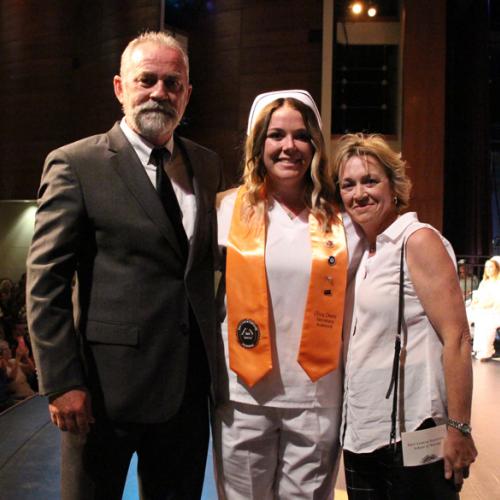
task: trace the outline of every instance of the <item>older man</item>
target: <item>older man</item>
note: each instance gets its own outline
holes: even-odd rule
[[[191,91],[187,56],[175,39],[162,33],[149,32],[131,41],[122,55],[120,75],[114,77],[114,90],[126,116],[108,132],[78,141],[50,153],[45,163],[40,189],[34,236],[28,260],[28,320],[43,394],[48,395],[51,419],[62,431],[62,499],[120,499],[131,456],[137,451],[141,499],[200,498],[208,439],[207,407],[211,372],[215,375],[215,316],[213,303],[214,195],[221,186],[221,164],[216,154],[174,134],[188,103]],[[72,297],[72,282],[76,272],[76,300]]]

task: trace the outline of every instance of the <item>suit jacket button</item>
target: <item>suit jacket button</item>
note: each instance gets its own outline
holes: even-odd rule
[[[185,323],[181,323],[179,328],[182,334],[188,334],[189,330],[188,325]]]

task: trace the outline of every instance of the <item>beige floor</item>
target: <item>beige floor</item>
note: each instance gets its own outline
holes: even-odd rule
[[[500,358],[486,362],[473,361],[474,383],[474,389],[472,415],[473,436],[479,453],[478,458],[471,468],[470,476],[466,481],[460,496],[461,500],[500,500]],[[341,463],[335,491],[335,500],[347,500],[344,477],[343,464]]]

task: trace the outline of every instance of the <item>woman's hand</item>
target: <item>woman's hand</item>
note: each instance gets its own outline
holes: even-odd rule
[[[446,479],[453,479],[458,492],[460,491],[464,479],[468,477],[469,473],[469,467],[475,460],[477,455],[477,451],[472,437],[462,434],[459,430],[449,427],[447,433],[444,443],[444,466]]]

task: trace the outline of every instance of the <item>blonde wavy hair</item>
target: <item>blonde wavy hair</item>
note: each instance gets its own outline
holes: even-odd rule
[[[314,150],[314,154],[308,171],[304,177],[305,185],[304,202],[320,223],[323,230],[328,233],[331,229],[331,224],[336,221],[335,194],[335,188],[329,167],[323,136],[314,112],[305,104],[295,98],[278,98],[265,106],[259,114],[251,131],[246,140],[244,161],[243,182],[247,190],[243,206],[243,216],[249,221],[261,221],[265,212],[266,192],[265,188],[267,171],[263,161],[264,146],[270,121],[274,112],[283,106],[287,106],[300,112]]]
[[[496,271],[495,276],[491,278],[486,274],[486,270],[484,270],[483,275],[483,280],[500,280],[500,264],[497,259],[493,258],[490,259],[488,259],[485,263],[485,267],[487,263],[492,263],[494,266]]]
[[[397,210],[406,209],[409,205],[412,184],[406,173],[407,163],[401,158],[401,154],[394,152],[388,144],[380,135],[374,134],[367,135],[360,133],[343,135],[338,142],[333,155],[332,166],[335,184],[338,184],[346,163],[350,158],[355,157],[371,156],[378,160],[385,172],[390,182],[391,187],[397,199]],[[340,196],[337,200],[341,203]]]

